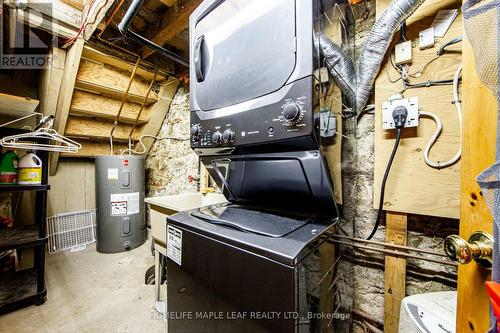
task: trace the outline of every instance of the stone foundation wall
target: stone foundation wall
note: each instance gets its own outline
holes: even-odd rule
[[[188,140],[179,141],[177,140],[157,140],[152,147],[146,161],[147,192],[147,196],[159,196],[172,195],[197,191],[197,186],[196,182],[189,182],[189,176],[196,176],[199,174],[198,167],[198,156],[192,151]],[[176,138],[189,138],[189,98],[188,91],[185,87],[180,86],[174,97],[169,110],[158,135],[159,138],[171,137]]]

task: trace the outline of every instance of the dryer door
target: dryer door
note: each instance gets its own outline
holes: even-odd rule
[[[207,13],[203,13],[195,24],[195,32],[190,44],[191,62],[195,75],[191,80],[195,80],[196,92],[194,97],[200,109],[206,111],[236,104],[274,92],[284,85],[294,69],[296,61],[295,17],[295,0],[289,0],[225,0]]]

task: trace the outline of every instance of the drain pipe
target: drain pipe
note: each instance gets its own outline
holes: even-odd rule
[[[142,36],[134,32],[129,30],[129,28],[134,18],[138,13],[144,2],[144,0],[133,0],[122,20],[118,25],[118,29],[122,35],[150,48],[172,60],[186,67],[190,66],[189,65],[188,61],[176,54]]]

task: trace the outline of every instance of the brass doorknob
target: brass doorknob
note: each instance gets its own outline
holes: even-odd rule
[[[473,259],[482,266],[486,268],[491,268],[492,264],[492,258],[493,238],[489,233],[478,231],[472,234],[467,241],[457,235],[451,235],[446,238],[444,244],[444,248],[445,252],[449,258],[461,264],[467,264]]]

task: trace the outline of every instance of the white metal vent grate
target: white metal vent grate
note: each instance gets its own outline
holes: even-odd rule
[[[48,240],[48,250],[50,254],[70,249],[75,250],[79,249],[87,245],[95,242],[95,227],[94,220],[95,210],[87,210],[58,214],[47,218]]]

